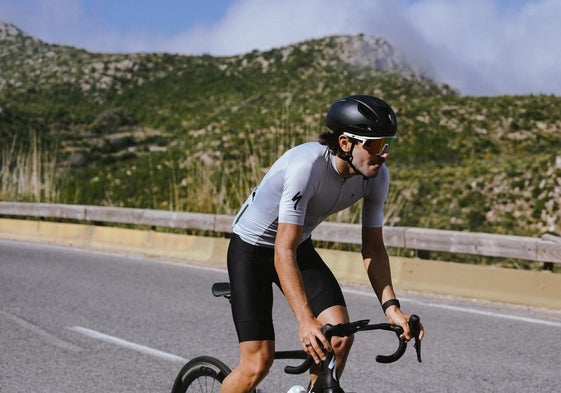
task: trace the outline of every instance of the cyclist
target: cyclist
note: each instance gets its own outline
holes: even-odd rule
[[[339,100],[331,105],[326,115],[326,125],[330,130],[321,134],[318,142],[308,142],[290,149],[275,162],[257,188],[253,190],[235,218],[227,259],[232,294],[231,301],[233,318],[240,344],[240,362],[223,383],[221,393],[251,392],[267,374],[274,360],[275,340],[272,318],[273,282],[280,287],[294,314],[299,326],[299,339],[304,350],[311,355],[316,363],[325,358],[322,348],[335,351],[338,375],[342,372],[354,338],[333,338],[331,345],[321,333],[322,325],[348,322],[349,318],[341,288],[330,270],[312,246],[311,231],[328,216],[363,199],[362,218],[362,254],[368,277],[390,323],[402,326],[404,339],[412,339],[408,323],[409,315],[402,312],[393,289],[388,257],[382,236],[383,210],[389,186],[389,173],[385,163],[389,156],[391,145],[397,134],[397,121],[393,109],[380,98],[367,95],[353,95]],[[316,377],[312,371],[310,377],[312,385]],[[421,326],[421,339],[424,333]]]

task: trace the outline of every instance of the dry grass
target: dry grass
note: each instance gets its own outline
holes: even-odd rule
[[[30,143],[28,147],[24,147],[14,138],[10,144],[3,146],[0,152],[0,200],[4,200],[38,202],[56,202],[59,194],[57,183],[57,154],[50,151],[43,151],[35,134],[30,137]]]

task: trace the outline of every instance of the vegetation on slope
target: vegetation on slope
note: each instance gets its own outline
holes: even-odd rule
[[[279,154],[297,143],[315,139],[324,128],[324,115],[330,103],[343,96],[356,93],[375,94],[389,101],[398,114],[399,138],[388,164],[393,178],[386,212],[387,224],[535,236],[548,232],[561,234],[561,98],[545,96],[462,97],[450,87],[432,81],[381,38],[364,36],[330,37],[266,51],[230,57],[184,56],[165,54],[96,54],[69,47],[45,44],[6,24],[0,26],[0,199],[105,205],[234,214],[248,193]],[[337,215],[334,220],[352,222],[359,220],[356,207]]]

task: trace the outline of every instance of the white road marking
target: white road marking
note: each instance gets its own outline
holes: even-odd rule
[[[69,329],[87,336],[96,339],[117,345],[129,349],[162,359],[174,362],[185,363],[188,359],[162,351],[142,345],[109,335],[87,328],[79,326],[74,326],[72,327],[66,327]]]
[[[541,319],[520,316],[509,314],[500,313],[469,308],[463,307],[453,306],[444,304],[428,303],[410,299],[406,299],[410,302],[426,306],[444,309],[452,311],[456,311],[481,315],[505,319],[538,324],[548,326],[561,327],[561,322],[550,321]]]
[[[84,350],[78,346],[59,338],[54,335],[35,325],[21,318],[4,311],[0,311],[0,315],[8,319],[31,332],[44,340],[48,343],[63,349],[78,352]]]
[[[400,298],[401,300],[424,306],[437,308],[460,312],[467,313],[512,320],[537,324],[546,326],[561,327],[561,322],[551,321],[542,319],[532,318],[520,316],[477,309],[465,307],[454,306],[445,304],[431,303],[408,298]],[[344,289],[344,292],[352,293],[357,295],[370,296],[374,297],[374,295],[370,292],[351,289]]]

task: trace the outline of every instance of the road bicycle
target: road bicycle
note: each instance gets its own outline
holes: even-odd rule
[[[227,365],[218,359],[210,356],[199,356],[189,361],[179,372],[174,382],[172,393],[219,393],[223,379],[232,371]],[[375,360],[380,363],[391,363],[400,359],[407,349],[407,342],[399,337],[404,332],[401,327],[387,323],[369,324],[369,319],[334,325],[325,325],[322,330],[325,337],[329,340],[333,337],[346,337],[362,331],[377,330],[393,331],[397,336],[398,346],[394,353],[387,355],[376,355]],[[309,393],[345,393],[334,372],[335,356],[333,351],[327,352],[327,358],[319,363],[320,373]],[[302,350],[290,350],[286,351],[275,351],[274,360],[284,359],[303,360],[298,366],[285,366],[284,372],[291,375],[301,374],[308,371],[313,362],[312,357]],[[421,342],[419,338],[420,326],[420,318],[416,315],[411,315],[409,323],[415,342],[414,346],[416,350],[417,360],[421,363]],[[223,297],[230,300],[230,286],[228,282],[213,283],[212,290],[213,295],[217,297]]]

